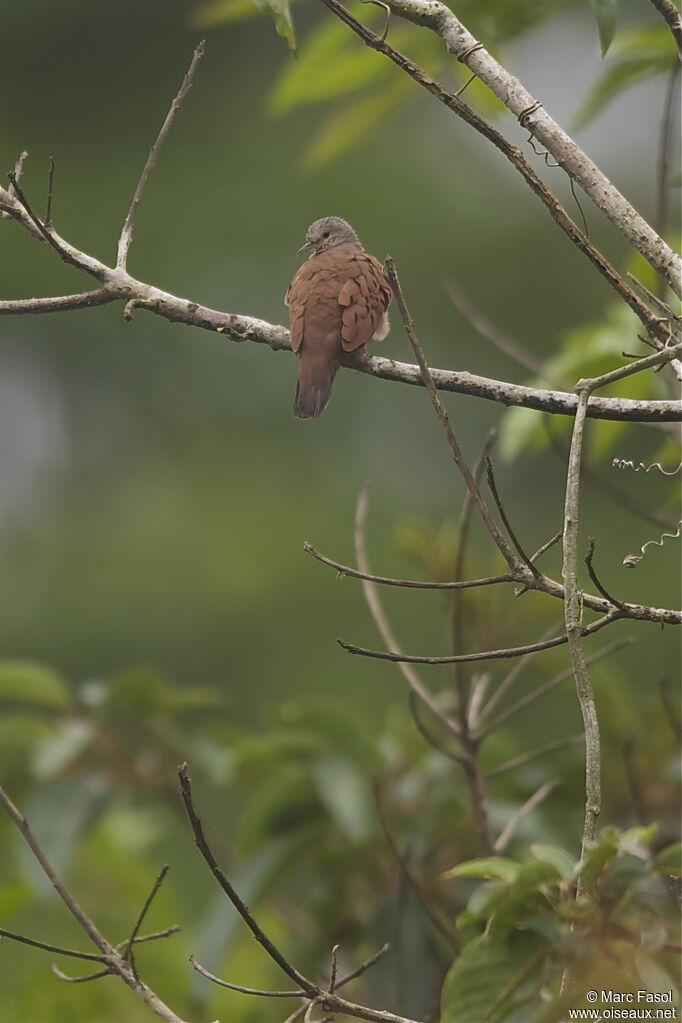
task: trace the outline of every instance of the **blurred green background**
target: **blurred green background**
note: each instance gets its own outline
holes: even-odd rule
[[[374,570],[403,576],[447,571],[463,490],[424,392],[343,372],[326,415],[316,422],[297,422],[291,412],[296,368],[292,357],[176,325],[139,311],[128,324],[114,306],[62,315],[0,319],[0,651],[5,658],[45,664],[55,675],[14,663],[0,674],[0,769],[83,900],[104,928],[124,938],[159,865],[172,861],[173,872],[149,925],[183,924],[183,936],[144,951],[147,976],[178,1012],[248,1021],[278,1019],[277,1010],[205,988],[184,965],[190,950],[227,948],[226,911],[203,874],[178,811],[173,765],[190,758],[219,846],[257,902],[274,887],[281,902],[262,902],[265,919],[309,968],[325,968],[319,950],[344,937],[355,952],[394,927],[392,877],[365,786],[390,763],[420,763],[419,785],[442,787],[447,808],[433,805],[433,836],[442,833],[443,867],[476,852],[460,777],[413,732],[402,680],[393,666],[347,656],[335,639],[380,646],[356,581],[342,580],[303,553],[304,540],[351,564],[354,506],[362,482],[371,482],[370,549]],[[174,0],[121,0],[114,4],[5,0],[2,18],[0,152],[7,171],[26,148],[25,190],[42,209],[48,155],[56,158],[55,225],[71,243],[109,262],[143,162],[200,36],[207,35],[207,53],[148,186],[128,267],[143,280],[215,308],[285,322],[284,297],[308,223],[329,213],[349,219],[375,255],[392,254],[431,364],[524,382],[526,374],[481,338],[452,306],[444,286],[453,282],[500,328],[577,378],[597,359],[635,344],[633,324],[614,320],[610,292],[497,153],[414,86],[386,101],[386,112],[358,139],[363,111],[337,132],[325,163],[325,132],[348,96],[318,102],[316,73],[300,88],[308,102],[286,100],[293,59],[265,16],[207,28],[205,6]],[[677,747],[656,684],[680,674],[676,631],[616,625],[604,641],[631,635],[637,642],[594,669],[607,747],[605,817],[616,824],[657,818],[670,838],[675,804],[670,777]],[[587,3],[461,5],[461,13],[567,127],[601,72],[598,41]],[[523,542],[532,551],[560,527],[564,461],[494,404],[451,395],[447,402],[460,439],[473,461],[496,425],[519,457],[498,462],[498,484]],[[576,136],[646,217],[656,217],[655,164],[666,77],[658,75],[626,91]],[[0,948],[0,1000],[7,1023],[144,1020],[148,1013],[112,982],[61,987],[49,972],[48,956],[3,942]],[[621,559],[662,530],[586,486],[583,534],[596,536],[599,574],[617,596],[670,607],[679,596],[675,541],[627,574]],[[82,940],[24,862],[18,843],[3,824],[0,860],[0,925],[82,948]],[[499,827],[545,776],[563,782],[531,830],[574,846],[582,813],[580,751],[574,748],[501,785],[490,806]],[[0,222],[0,298],[61,294],[91,286],[8,220]],[[677,459],[660,430],[590,427],[592,468],[644,502],[675,515],[670,485],[659,477],[611,476],[610,456]],[[507,591],[471,599],[467,620],[467,648],[533,641],[561,610],[532,594],[518,601]],[[404,649],[418,653],[447,651],[448,607],[440,594],[386,593],[385,598]],[[567,687],[496,737],[491,762],[579,729],[577,707]],[[227,976],[246,984],[279,983],[247,941],[235,944]],[[592,238],[622,269],[632,265],[632,252],[583,199]],[[295,6],[301,62],[332,16],[308,2]],[[351,793],[367,815],[358,835],[345,833],[329,788]],[[501,570],[487,540],[475,526],[469,560],[472,575]],[[620,744],[633,735],[642,806],[633,808]],[[395,26],[396,42],[430,60],[443,60],[416,29]],[[413,361],[396,313],[382,354]],[[273,826],[275,810],[300,805],[324,808],[326,824],[293,816]],[[522,689],[567,665],[560,650],[533,665]],[[653,17],[649,5],[632,1],[621,8],[621,28]],[[397,999],[395,968],[386,967],[370,996]],[[565,178],[535,161],[575,217]],[[405,957],[423,971],[432,960],[427,939]],[[521,144],[525,135],[507,116],[499,125]],[[329,935],[310,931],[326,905]],[[341,33],[349,61],[361,42]],[[677,192],[670,193],[669,222],[676,223]],[[386,87],[404,89],[393,70]],[[556,550],[546,566],[559,572]],[[448,682],[432,668],[428,681]]]

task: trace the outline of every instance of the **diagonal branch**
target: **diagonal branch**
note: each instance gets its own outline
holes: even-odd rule
[[[563,635],[554,638],[519,646],[465,654],[437,656],[423,655],[410,655],[395,651],[378,651],[348,643],[339,639],[337,641],[341,647],[350,653],[378,659],[407,664],[438,664],[471,663],[486,660],[506,659],[548,649],[565,644],[568,636]],[[581,636],[589,636],[622,616],[617,610],[604,616],[588,626],[581,629]]]
[[[536,98],[528,92],[520,81],[501,66],[446,5],[438,0],[388,0],[393,12],[422,27],[428,27],[441,37],[448,51],[471,70],[515,116],[523,126],[543,144],[554,159],[660,275],[665,278],[678,296],[682,294],[680,279],[682,268],[679,258],[571,138],[551,117]],[[330,8],[338,0],[323,0]]]
[[[667,280],[679,295],[679,259],[577,146],[542,109],[542,105],[527,92],[519,81],[502,68],[440,0],[390,0],[388,5],[395,13],[423,27],[429,27],[442,37],[447,48],[472,70],[546,147],[571,176]],[[382,53],[437,99],[494,145],[515,167],[561,229],[624,300],[659,341],[665,343],[666,330],[615,269],[577,226],[524,157],[522,152],[462,101],[457,94],[449,91],[411,60],[364,26],[337,0],[321,1],[371,48]]]
[[[135,219],[139,208],[143,193],[151,173],[155,166],[161,146],[167,137],[173,124],[174,120],[192,85],[195,72],[199,62],[204,54],[205,43],[203,39],[195,49],[190,65],[179,90],[173,101],[157,137],[149,153],[139,180],[127,215],[122,228],[117,247],[116,267],[125,270],[127,263],[128,252],[132,243]]]
[[[366,603],[379,632],[385,642],[394,649],[398,649],[397,641],[386,616],[374,583],[369,579],[366,543],[366,521],[368,505],[368,489],[364,486],[359,495],[356,509],[355,528],[355,541],[356,557],[363,575],[362,585]],[[436,700],[413,669],[407,663],[399,663],[399,667],[411,690],[431,711],[450,733],[460,735],[460,726],[458,721],[445,713]]]
[[[655,8],[656,8],[668,25],[681,55],[682,55],[682,17],[675,3],[671,0],[649,0]]]
[[[485,503],[453,430],[447,413],[438,395],[434,380],[415,329],[414,323],[407,308],[394,262],[391,258],[387,256],[386,263],[387,275],[392,287],[405,329],[417,359],[425,388],[430,398],[449,444],[453,458],[463,478],[468,491],[488,531],[510,569],[514,570],[517,564],[517,560]]]

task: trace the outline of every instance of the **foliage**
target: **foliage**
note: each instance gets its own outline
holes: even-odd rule
[[[523,862],[501,858],[463,862],[445,874],[455,880],[477,877],[485,879],[470,895],[466,909],[458,916],[458,926],[471,936],[447,974],[442,993],[442,1023],[473,1023],[535,1019],[533,1008],[546,1020],[559,1020],[570,1006],[590,1007],[586,992],[607,987],[619,992],[677,990],[676,947],[678,916],[674,878],[679,874],[679,846],[670,846],[654,855],[651,848],[656,836],[656,826],[620,832],[608,827],[592,845],[583,864],[573,861],[561,847],[533,844]],[[571,998],[556,998],[564,970],[572,977]],[[576,898],[575,883],[581,869],[581,885]]]

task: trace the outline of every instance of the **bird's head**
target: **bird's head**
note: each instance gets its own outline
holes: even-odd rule
[[[360,245],[358,237],[352,227],[344,220],[338,217],[331,216],[320,219],[311,224],[306,233],[306,240],[304,244],[298,251],[318,254],[339,245],[349,243]]]

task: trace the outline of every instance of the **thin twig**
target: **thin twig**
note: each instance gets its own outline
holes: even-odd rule
[[[529,653],[548,649],[567,643],[567,636],[563,635],[555,638],[520,646],[459,655],[432,656],[410,655],[395,651],[378,651],[348,643],[340,639],[337,640],[338,644],[349,653],[378,659],[407,664],[417,663],[424,664],[444,664],[476,662],[486,660],[503,659],[520,656]],[[581,629],[581,636],[591,635],[623,615],[619,612],[610,612],[591,624]]]
[[[304,551],[323,563],[333,568],[341,575],[359,579],[378,584],[408,588],[434,590],[451,590],[473,588],[513,581],[513,576],[509,574],[487,577],[480,579],[460,581],[421,581],[392,578],[365,573],[339,563],[324,555],[306,541],[303,546]]]
[[[558,785],[558,780],[553,779],[546,782],[516,811],[503,830],[495,843],[495,851],[498,855],[506,848],[514,833],[527,817]]]
[[[445,286],[448,296],[457,310],[480,335],[487,340],[496,348],[520,366],[542,379],[554,384],[547,372],[543,364],[524,348],[497,328],[486,319],[463,292],[451,282],[447,282]]]
[[[90,974],[77,976],[71,976],[65,973],[53,963],[51,969],[54,975],[60,980],[67,983],[77,984],[86,983],[98,980],[104,977],[112,975],[112,970],[108,968]]]
[[[150,907],[164,880],[170,868],[170,865],[164,865],[155,880],[138,915],[130,935],[125,944],[121,954],[123,958],[129,961],[134,975],[137,979],[137,972],[134,959],[133,948],[142,925]]]
[[[19,811],[2,788],[0,786],[0,803],[20,832],[24,840],[43,871],[70,912],[93,943],[103,954],[105,963],[115,951],[88,916],[82,909],[56,873],[33,833],[26,818]]]
[[[584,742],[584,733],[578,734],[554,741],[536,749],[508,760],[494,768],[486,772],[486,778],[491,779],[548,753],[557,751],[567,746]]]
[[[478,716],[478,723],[483,724],[503,697],[513,685],[521,673],[537,655],[539,651],[533,651],[520,659],[510,670],[491,695]],[[542,638],[549,638],[556,634],[561,626],[553,624],[545,633]]]
[[[481,740],[494,731],[537,699],[543,696],[564,681],[572,677],[573,671],[569,668],[553,677],[541,685],[525,695],[512,705],[504,710],[495,718],[487,723],[478,736]],[[605,646],[587,659],[587,664],[591,665],[632,643],[632,638],[625,637]]]
[[[582,472],[587,481],[636,516],[647,519],[663,526],[673,524],[671,518],[657,508],[651,508],[637,500],[631,494],[620,489],[610,482],[602,473],[593,470],[589,464],[583,463]],[[561,440],[552,427],[550,417],[542,416],[542,422],[552,450],[562,459],[567,458],[568,448]],[[614,458],[611,465],[616,465],[619,460]]]
[[[449,759],[461,765],[465,763],[464,756],[449,749],[433,733],[421,718],[419,713],[419,709],[423,704],[411,689],[408,696],[408,702],[413,720],[419,732],[428,744],[440,752]]]
[[[292,965],[264,932],[248,908],[220,868],[206,839],[201,821],[197,814],[193,803],[191,784],[187,764],[183,763],[178,770],[182,796],[185,808],[197,847],[215,879],[253,935],[267,953],[286,975],[305,992],[306,996],[316,997],[320,990]]]
[[[44,221],[44,225],[47,230],[52,227],[52,214],[53,194],[54,184],[55,162],[52,156],[50,156],[48,166],[48,179],[46,205],[46,209]]]
[[[534,575],[539,575],[538,570],[521,545],[510,523],[499,494],[495,480],[492,462],[487,456],[485,460],[488,485],[501,518],[511,541],[520,558]]]
[[[398,867],[406,882],[413,891],[431,923],[452,949],[456,950],[459,946],[456,935],[445,923],[441,918],[439,913],[435,910],[421,884],[416,878],[410,869],[405,858],[399,849],[388,825],[383,804],[381,788],[379,784],[374,784],[374,791],[375,803],[379,821],[385,840]]]
[[[323,1011],[344,1014],[373,1023],[420,1023],[411,1019],[383,1010],[376,1010],[348,1001],[335,993],[331,994],[309,980],[292,965],[262,929],[248,908],[220,868],[206,839],[201,821],[195,810],[187,764],[182,764],[178,770],[183,802],[197,847],[216,881],[255,938],[270,957],[291,980],[301,988],[309,1005],[303,1007],[305,1015],[313,1005],[319,1006]],[[301,1013],[296,1009],[289,1019],[300,1019]]]
[[[584,559],[590,578],[598,592],[615,606],[621,608],[623,607],[623,602],[613,597],[605,588],[597,577],[593,564],[593,559],[595,547],[595,543],[594,538],[588,536],[588,551]]]
[[[671,0],[651,0],[652,5],[656,8],[668,25],[672,35],[681,54],[682,54],[682,18],[676,4]]]
[[[627,736],[622,743],[622,750],[625,775],[628,789],[630,794],[635,822],[641,826],[646,822],[647,818],[643,796],[634,755],[636,746],[636,742],[633,736]]]
[[[190,955],[189,960],[192,966],[198,973],[217,985],[244,994],[267,998],[277,998],[306,997],[306,993],[302,990],[292,990],[275,991],[264,989],[256,989],[228,982],[218,977],[205,968],[196,958],[194,955]]]
[[[670,694],[670,680],[665,676],[658,680],[659,693],[666,718],[674,735],[678,740],[682,740],[682,721],[679,713],[673,705]]]
[[[394,261],[388,256],[386,262],[387,275],[393,289],[404,327],[416,356],[425,388],[430,398],[447,439],[456,465],[460,472],[485,525],[508,566],[513,570],[516,565],[516,559],[495,521],[478,488],[455,435],[445,408],[440,399],[428,364],[404,298]]]
[[[459,722],[444,712],[435,698],[414,671],[406,664],[400,664],[400,670],[412,690],[453,735],[459,735],[460,730]],[[365,577],[362,582],[365,600],[378,630],[385,643],[392,647],[399,647],[386,616],[374,583]],[[355,544],[356,556],[360,570],[365,576],[369,575],[366,545],[366,521],[368,505],[368,487],[361,488],[356,508],[355,525]]]
[[[195,49],[190,65],[179,90],[171,105],[167,115],[147,158],[121,231],[117,247],[116,268],[121,269],[126,269],[128,253],[132,242],[135,219],[146,184],[155,165],[161,147],[169,133],[175,118],[192,85],[196,68],[204,53],[206,41],[202,40]]]
[[[672,289],[679,288],[677,259],[669,246],[658,237],[599,170],[533,99],[520,83],[495,61],[476,41],[443,3],[421,3],[414,0],[389,0],[394,12],[425,27],[430,27],[444,38],[447,47],[460,58],[465,47],[472,56],[464,58],[471,70],[476,71],[520,120],[534,109],[533,133],[548,147],[557,151],[557,157],[566,168],[568,154],[572,157],[571,174],[613,222],[671,284]],[[644,322],[657,334],[661,333],[651,313],[613,267],[580,230],[524,157],[519,147],[512,144],[459,98],[412,61],[359,22],[338,0],[321,1],[371,48],[382,53],[432,95],[494,145],[515,167],[558,225]],[[532,128],[526,119],[525,127]]]
[[[100,954],[82,952],[44,942],[1,928],[0,929],[0,936],[21,943],[56,954],[89,961],[101,962],[105,962],[105,957]]]
[[[22,175],[25,163],[29,155],[27,151],[22,151],[15,164],[14,170],[13,172],[15,180],[19,181]],[[4,209],[0,212],[0,216],[5,219],[11,219],[11,213]],[[10,193],[13,193],[13,186],[10,184]]]

